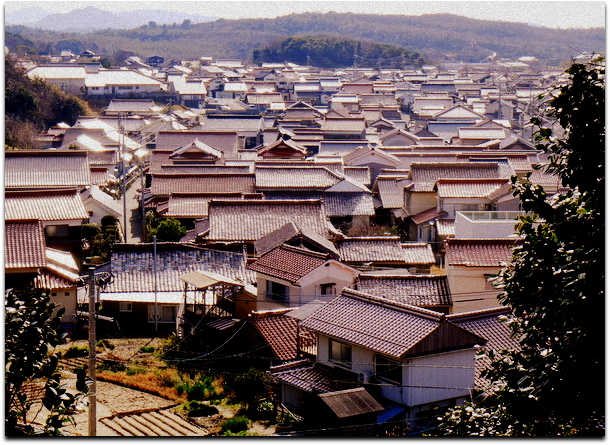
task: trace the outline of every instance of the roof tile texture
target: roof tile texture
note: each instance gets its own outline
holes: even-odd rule
[[[358,289],[367,293],[403,303],[418,306],[451,305],[452,301],[447,282],[447,276],[431,275],[417,275],[398,277],[394,277],[390,276],[386,277],[361,275],[358,280]]]
[[[42,225],[39,221],[27,222],[17,222],[5,221],[5,248],[4,257],[5,269],[20,268],[37,268],[46,266],[45,242]]]
[[[323,265],[327,260],[327,255],[314,252],[308,250],[282,244],[268,252],[248,266],[249,269],[271,276],[286,280],[294,283],[315,269]]]
[[[260,334],[269,345],[277,357],[281,360],[294,360],[297,356],[297,326],[298,322],[295,318],[289,317],[283,314],[272,314],[274,315],[256,316],[251,319],[252,323]]]
[[[446,246],[446,265],[458,266],[491,267],[499,266],[503,263],[510,263],[512,260],[512,249],[515,245],[515,240],[511,239],[462,239],[448,238]]]
[[[85,208],[81,198],[76,190],[70,191],[19,192],[7,192],[5,195],[5,220],[18,220],[37,219],[43,221],[54,221],[82,219],[88,219],[89,215]]]
[[[60,151],[51,152],[47,151],[22,151],[6,151],[4,168],[5,172],[5,188],[42,187],[76,187],[90,184],[91,180],[88,161],[86,152],[79,152],[72,150],[67,153]]]

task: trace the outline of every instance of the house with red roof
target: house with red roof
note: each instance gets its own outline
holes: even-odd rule
[[[247,267],[257,273],[258,305],[258,310],[265,310],[301,306],[315,299],[326,300],[334,297],[345,287],[352,286],[359,271],[334,259],[331,254],[317,252],[304,248],[282,244],[267,252]]]

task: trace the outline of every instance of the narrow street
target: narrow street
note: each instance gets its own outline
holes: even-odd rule
[[[129,243],[139,243],[143,241],[142,236],[142,231],[143,221],[141,212],[139,209],[139,195],[138,190],[141,186],[140,178],[138,177],[128,188],[126,193],[127,201],[126,207],[127,209],[127,219],[126,242]],[[123,205],[122,199],[120,204]],[[120,224],[124,224],[122,220]]]

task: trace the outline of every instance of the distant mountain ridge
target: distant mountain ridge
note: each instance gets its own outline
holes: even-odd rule
[[[41,8],[28,8],[6,14],[5,21],[7,25],[24,25],[30,27],[59,32],[87,32],[105,29],[129,29],[140,26],[145,25],[152,21],[160,25],[164,24],[169,25],[175,23],[179,24],[188,19],[193,23],[202,23],[216,20],[218,17],[214,17],[163,10],[138,10],[126,12],[113,12],[105,11],[90,6],[81,9],[77,9],[66,13],[51,13]]]
[[[135,15],[130,13],[129,29],[105,29],[96,31],[90,28],[86,33],[55,34],[35,29],[31,26],[6,26],[5,35],[12,33],[37,43],[38,50],[43,52],[47,44],[52,46],[61,41],[63,47],[72,42],[79,50],[90,49],[102,54],[111,55],[120,50],[126,50],[143,56],[155,54],[174,60],[187,60],[204,56],[250,60],[254,52],[293,36],[319,36],[338,37],[394,45],[419,53],[430,62],[481,62],[496,54],[498,58],[518,58],[524,56],[533,56],[552,66],[558,66],[585,51],[605,52],[605,29],[555,29],[531,26],[519,23],[478,20],[447,14],[433,14],[417,16],[361,14],[328,12],[292,14],[271,19],[242,19],[236,20],[220,19],[199,24],[194,20],[185,27],[178,19],[175,25],[142,26],[136,24]]]

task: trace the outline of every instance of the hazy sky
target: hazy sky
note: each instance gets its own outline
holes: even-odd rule
[[[108,11],[127,11],[139,9],[166,9],[208,16],[228,18],[268,18],[300,12],[342,12],[417,15],[432,13],[450,13],[472,18],[526,23],[534,25],[558,28],[580,28],[605,27],[605,1],[599,1],[408,1],[396,1],[392,0],[378,1],[313,1],[295,0],[273,1],[253,1],[216,0],[212,1],[103,1],[4,1],[5,11],[10,12],[20,9],[37,6],[53,12],[64,12],[89,6]]]

